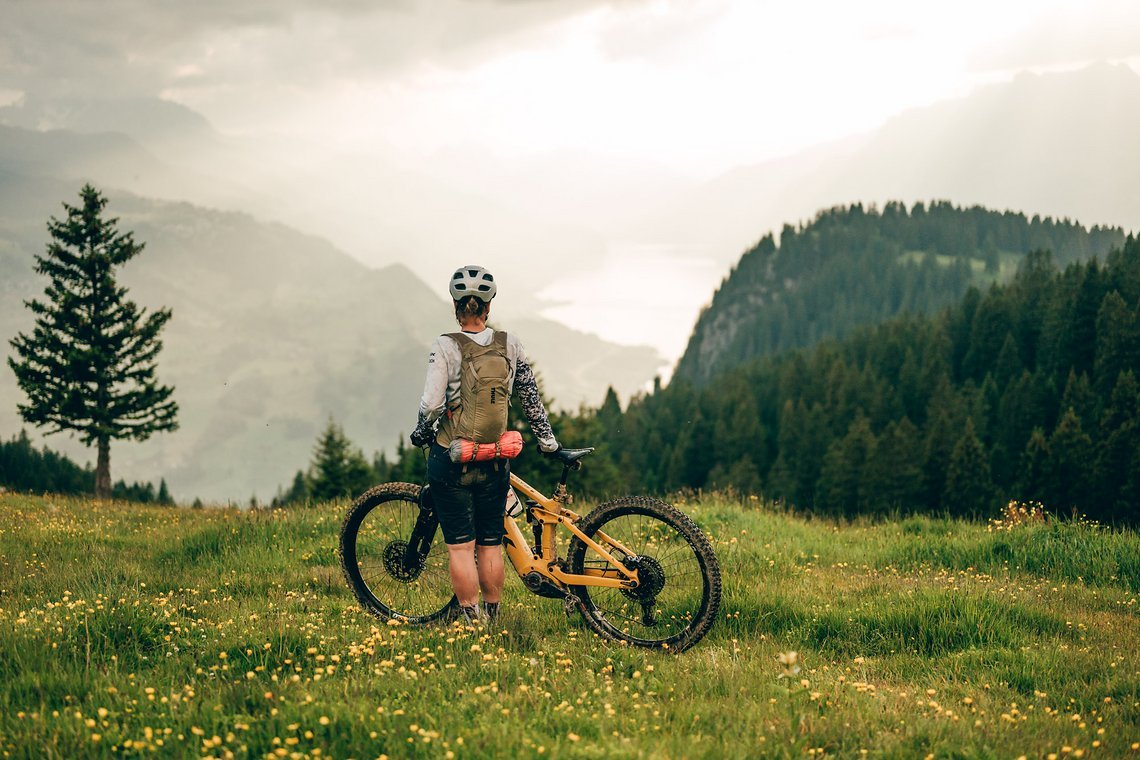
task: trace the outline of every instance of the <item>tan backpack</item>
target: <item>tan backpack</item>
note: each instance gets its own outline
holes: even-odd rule
[[[452,333],[447,335],[455,340],[461,351],[460,386],[460,398],[458,404],[449,408],[439,427],[436,441],[446,448],[455,439],[469,440],[478,443],[495,443],[506,430],[509,400],[510,364],[507,352],[507,332],[494,332],[492,342],[483,347],[463,333]]]

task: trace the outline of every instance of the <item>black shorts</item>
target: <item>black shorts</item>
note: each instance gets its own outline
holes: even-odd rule
[[[474,540],[479,546],[500,546],[504,536],[504,515],[506,496],[509,483],[509,459],[469,463],[465,465],[457,464],[450,460],[447,449],[433,442],[430,448],[427,466],[428,481],[446,544],[459,544]]]

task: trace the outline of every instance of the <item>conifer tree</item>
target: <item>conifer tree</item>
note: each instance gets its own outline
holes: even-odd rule
[[[160,482],[160,486],[156,498],[157,503],[166,506],[172,506],[176,503],[169,491],[168,487],[164,478]]]
[[[876,511],[888,511],[893,510],[912,511],[922,503],[923,489],[923,454],[919,433],[916,427],[904,416],[898,423],[892,422],[878,439],[873,458],[867,468],[864,490],[870,506]]]
[[[1045,502],[1047,495],[1048,467],[1052,455],[1043,429],[1039,427],[1033,430],[1028,440],[1021,458],[1020,473],[1017,483],[1018,498],[1025,501]]]
[[[148,313],[126,298],[127,290],[115,282],[116,269],[144,250],[130,232],[118,232],[116,219],[103,218],[107,199],[88,183],[80,191],[81,205],[65,204],[66,220],[49,219],[50,240],[45,255],[36,257],[36,271],[51,279],[42,299],[24,302],[37,318],[32,334],[18,334],[11,342],[17,356],[7,359],[28,401],[17,408],[25,421],[46,428],[46,432],[75,431],[84,444],[97,447],[95,494],[98,499],[111,496],[110,441],[122,439],[147,440],[153,433],[176,430],[178,405],[172,398],[173,387],[160,385],[155,377],[156,359],[162,345],[158,334],[172,315],[167,308]]]
[[[419,447],[407,445],[401,433],[397,443],[396,460],[389,475],[389,479],[402,482],[419,483],[426,479],[426,458]]]
[[[990,511],[994,494],[994,487],[991,479],[988,456],[976,433],[972,417],[967,419],[965,428],[950,457],[946,480],[946,488],[943,498],[943,505],[952,515],[978,517]]]
[[[372,469],[359,449],[354,447],[344,433],[342,428],[330,419],[324,431],[318,439],[310,472],[309,493],[314,500],[320,501],[353,496],[368,488],[371,483]]]
[[[867,499],[866,489],[867,483],[866,470],[869,463],[874,458],[877,442],[867,418],[861,414],[852,422],[846,435],[832,443],[824,459],[819,486],[822,503],[832,512],[851,516],[859,512],[859,505]]]
[[[309,483],[303,471],[298,470],[295,475],[290,487],[286,490],[277,494],[270,505],[276,508],[283,507],[294,504],[298,504],[306,502],[310,499]]]
[[[1096,385],[1102,397],[1110,395],[1120,373],[1140,365],[1140,311],[1130,308],[1118,291],[1113,290],[1103,299],[1097,318],[1096,329],[1097,333],[1094,364]]]
[[[1088,504],[1088,485],[1095,481],[1091,471],[1094,465],[1092,440],[1084,430],[1082,420],[1071,406],[1066,410],[1049,440],[1050,458],[1048,462],[1048,505],[1061,512],[1072,510],[1086,511]]]
[[[1090,516],[1103,520],[1120,519],[1134,524],[1140,516],[1140,386],[1133,371],[1120,372],[1102,423],[1105,438],[1098,444],[1097,461],[1096,498],[1093,503],[1098,509],[1090,509]]]

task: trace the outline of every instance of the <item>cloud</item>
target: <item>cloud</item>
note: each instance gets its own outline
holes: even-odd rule
[[[373,79],[427,61],[444,66],[463,65],[494,50],[501,42],[607,3],[570,0],[328,0],[318,4],[293,0],[202,0],[191,3],[155,3],[144,0],[9,0],[0,32],[0,86],[53,96],[106,94],[116,96],[155,94],[169,87],[240,87],[268,84],[307,88],[331,80]]]
[[[1096,61],[1129,59],[1140,55],[1140,5],[1132,0],[1100,0],[1063,8],[1042,17],[1018,33],[978,50],[968,62],[974,71],[1006,71],[1078,64]]]

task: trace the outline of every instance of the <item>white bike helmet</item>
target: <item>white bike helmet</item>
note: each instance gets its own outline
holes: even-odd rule
[[[484,302],[490,302],[496,294],[497,288],[492,275],[482,267],[474,265],[469,265],[457,269],[452,276],[449,289],[453,300],[458,301],[467,295],[474,295]]]

